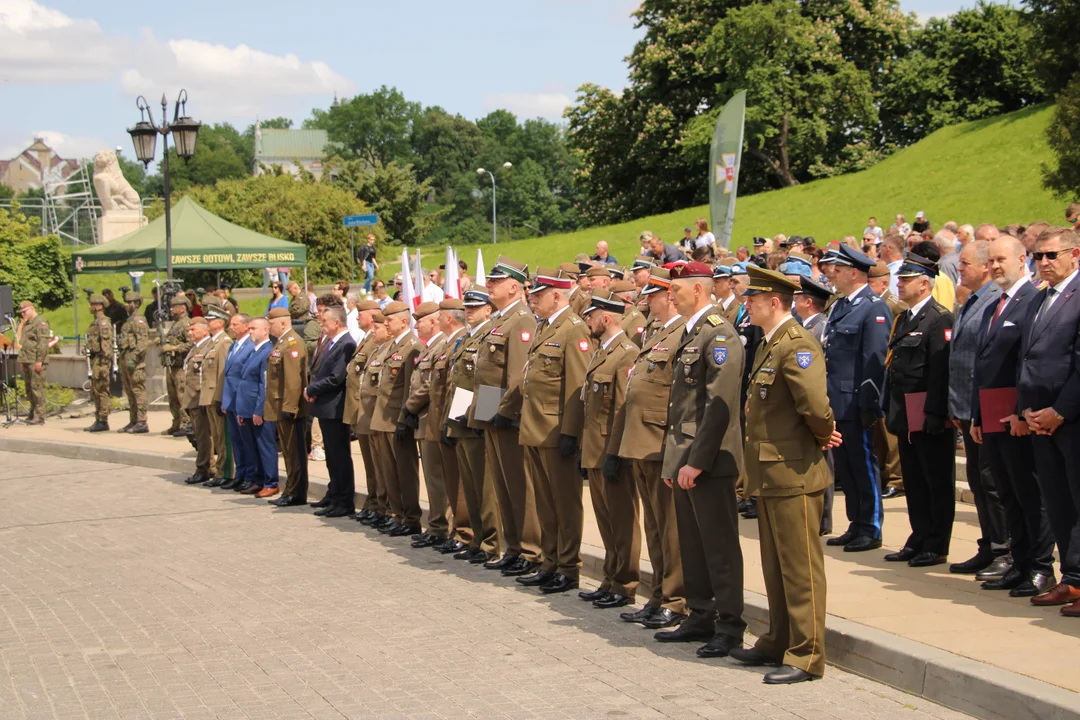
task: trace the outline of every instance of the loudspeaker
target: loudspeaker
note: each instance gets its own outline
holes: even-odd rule
[[[0,325],[4,324],[4,319],[9,315],[13,315],[14,311],[12,293],[12,288],[8,285],[0,285]]]

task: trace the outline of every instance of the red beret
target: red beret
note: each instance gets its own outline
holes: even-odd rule
[[[712,268],[708,265],[704,263],[695,261],[681,265],[677,265],[671,269],[671,279],[674,280],[686,278],[712,278]]]

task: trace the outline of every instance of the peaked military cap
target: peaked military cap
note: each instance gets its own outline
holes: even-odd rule
[[[576,279],[580,273],[580,267],[575,263],[569,262],[559,264],[558,269],[572,278]]]
[[[528,265],[503,256],[499,256],[498,260],[487,275],[487,279],[503,279],[508,278],[513,279],[521,283],[525,283],[528,279]]]
[[[401,313],[405,313],[409,311],[409,307],[406,303],[398,301],[394,301],[387,304],[383,310],[384,315],[388,316]]]
[[[897,273],[897,277],[915,277],[921,275],[926,275],[927,277],[934,278],[938,275],[938,267],[936,262],[911,252],[907,252],[905,256],[904,260]]]
[[[639,255],[634,259],[631,270],[649,269],[655,266],[655,261],[651,256],[645,255]]]
[[[863,272],[867,272],[874,266],[875,261],[870,258],[859,250],[857,250],[845,244],[841,244],[837,251],[837,255],[832,262],[837,265],[852,267]]]
[[[825,304],[833,294],[831,289],[813,281],[813,280],[805,276],[800,278],[801,289],[794,294],[804,294],[809,295]]]
[[[671,274],[669,269],[661,267],[653,267],[650,271],[649,281],[645,288],[641,291],[641,295],[648,295],[670,289],[671,283]]]
[[[533,287],[529,290],[529,294],[534,294],[548,288],[569,289],[573,287],[575,280],[559,268],[544,268],[538,267],[533,282]]]
[[[779,272],[759,267],[755,265],[749,265],[746,270],[751,282],[742,294],[748,296],[764,293],[775,293],[787,295],[793,295],[802,288],[800,283],[794,282]]]
[[[605,266],[594,265],[589,267],[585,272],[586,277],[611,277],[614,275],[609,268]]]
[[[611,292],[616,293],[632,292],[637,290],[637,286],[632,281],[626,280],[615,280],[610,287]]]
[[[489,296],[487,288],[481,285],[473,285],[464,293],[463,304],[466,307],[480,307],[490,304]]]
[[[878,260],[868,273],[868,278],[873,278],[890,276],[891,273],[887,265],[884,261]]]
[[[626,305],[622,298],[613,292],[601,291],[592,295],[589,305],[584,309],[582,314],[586,315],[595,310],[601,310],[621,314],[624,312]]]

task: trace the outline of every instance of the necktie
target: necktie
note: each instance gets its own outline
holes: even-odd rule
[[[978,298],[977,294],[972,293],[968,299],[964,304],[961,309],[959,317],[963,318],[972,306],[974,305]]]
[[[992,328],[994,327],[1008,302],[1008,295],[1004,291],[1001,295],[999,302],[993,315],[990,326]]]
[[[1052,287],[1048,289],[1047,295],[1040,309],[1036,321],[1041,320],[1050,307],[1058,291]]]

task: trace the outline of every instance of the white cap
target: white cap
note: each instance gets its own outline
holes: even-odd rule
[[[924,218],[925,216],[924,212],[922,211],[918,211],[915,216],[918,219]]]

